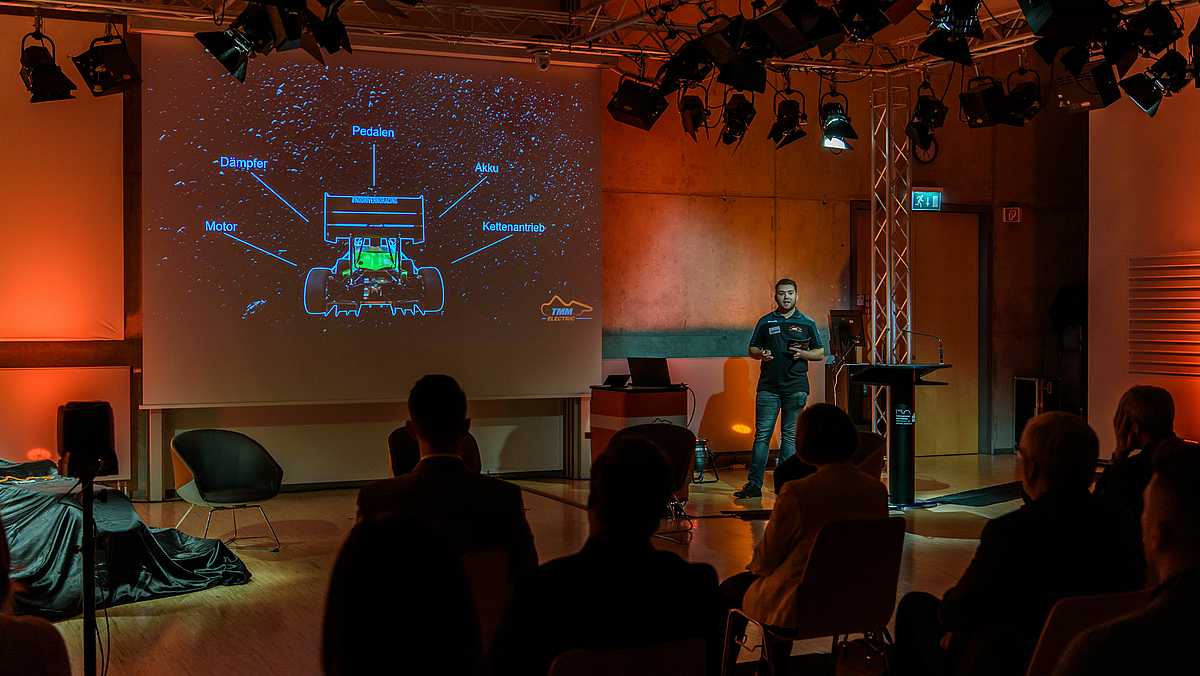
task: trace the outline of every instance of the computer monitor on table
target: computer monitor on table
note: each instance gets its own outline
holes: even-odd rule
[[[863,361],[866,346],[864,338],[863,315],[860,309],[852,310],[830,310],[829,316],[830,324],[830,354],[842,362],[859,363]]]

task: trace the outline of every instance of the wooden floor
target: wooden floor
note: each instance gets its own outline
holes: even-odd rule
[[[284,547],[278,552],[236,549],[254,575],[250,583],[117,607],[108,611],[108,632],[111,636],[111,674],[281,675],[300,676],[320,674],[320,628],[328,579],[336,553],[354,522],[356,490],[334,490],[283,494],[265,505]],[[983,507],[944,506],[907,511],[908,531],[899,591],[924,590],[940,594],[955,583],[970,560],[985,521],[1017,508],[1019,500]],[[545,561],[576,552],[587,538],[586,482],[559,480],[518,481],[526,489],[525,501],[540,560]],[[696,519],[693,541],[686,546],[655,539],[660,548],[672,550],[691,561],[713,564],[722,579],[743,570],[767,522],[718,517]],[[1015,480],[1015,456],[969,456],[917,458],[917,498],[924,499]],[[711,517],[729,509],[770,509],[774,497],[768,490],[763,499],[733,502],[732,493],[745,482],[745,468],[721,470],[721,482],[692,486],[687,511],[694,516]],[[152,527],[173,526],[188,507],[183,502],[137,504],[139,515]],[[76,675],[82,673],[82,621],[77,618],[57,623],[66,640]],[[239,535],[265,535],[267,530],[256,513],[243,512],[239,519]],[[228,538],[233,534],[230,514],[215,514],[210,535]],[[204,516],[194,510],[181,529],[198,536],[204,528]],[[828,648],[828,644],[797,645],[797,652]],[[101,634],[105,635],[105,619],[100,616]]]

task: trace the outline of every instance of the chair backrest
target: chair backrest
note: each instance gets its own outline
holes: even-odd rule
[[[1070,597],[1059,600],[1052,609],[1044,626],[1028,669],[1027,676],[1049,676],[1053,672],[1058,660],[1075,637],[1086,630],[1145,607],[1150,601],[1150,592],[1145,589],[1123,593]]]
[[[268,498],[279,492],[283,476],[282,468],[259,443],[247,436],[236,431],[217,429],[199,429],[179,433],[172,439],[171,448],[193,476],[197,490],[203,499],[208,499],[207,493],[234,490],[252,491]]]
[[[704,640],[694,637],[673,642],[637,648],[599,650],[585,649],[568,651],[557,656],[550,668],[547,676],[610,676],[617,674],[624,676],[660,676],[667,674],[674,676],[704,676],[706,655]]]
[[[673,492],[679,492],[691,482],[695,455],[696,436],[689,428],[667,423],[652,423],[628,427],[618,431],[609,441],[610,445],[619,440],[632,437],[644,437],[659,446],[665,453],[670,464],[673,478]]]
[[[508,553],[500,548],[462,554],[461,559],[471,590],[480,631],[481,646],[484,654],[488,654],[493,637],[512,594],[512,584],[510,579]]]
[[[859,470],[877,479],[881,477],[886,457],[886,439],[881,435],[874,432],[859,432],[860,444],[853,457],[854,464]]]
[[[796,629],[799,639],[873,631],[886,627],[893,613],[905,534],[905,520],[899,516],[882,519],[844,521],[825,524],[817,534],[797,595]]]
[[[389,436],[388,441],[391,472],[392,476],[398,476],[411,472],[420,459],[420,453],[418,441],[409,435],[405,427],[401,426],[393,431]],[[481,473],[481,458],[478,443],[473,434],[468,433],[461,450],[461,455],[464,462],[474,473]]]

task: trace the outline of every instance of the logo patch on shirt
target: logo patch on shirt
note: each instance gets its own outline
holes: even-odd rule
[[[768,334],[773,335],[781,333],[781,326],[772,326],[768,328]]]
[[[790,325],[789,328],[790,331],[799,332],[803,333],[803,327],[796,325]]]

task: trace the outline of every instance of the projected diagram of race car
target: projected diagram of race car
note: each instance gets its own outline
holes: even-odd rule
[[[401,314],[423,315],[442,311],[445,295],[442,275],[436,267],[419,267],[404,252],[404,243],[420,244],[425,242],[424,197],[392,197],[369,195],[347,196],[324,194],[324,238],[327,243],[345,245],[347,252],[330,267],[318,267],[310,269],[305,280],[303,300],[305,309],[309,314],[320,315],[361,314],[363,309],[373,306]]]

